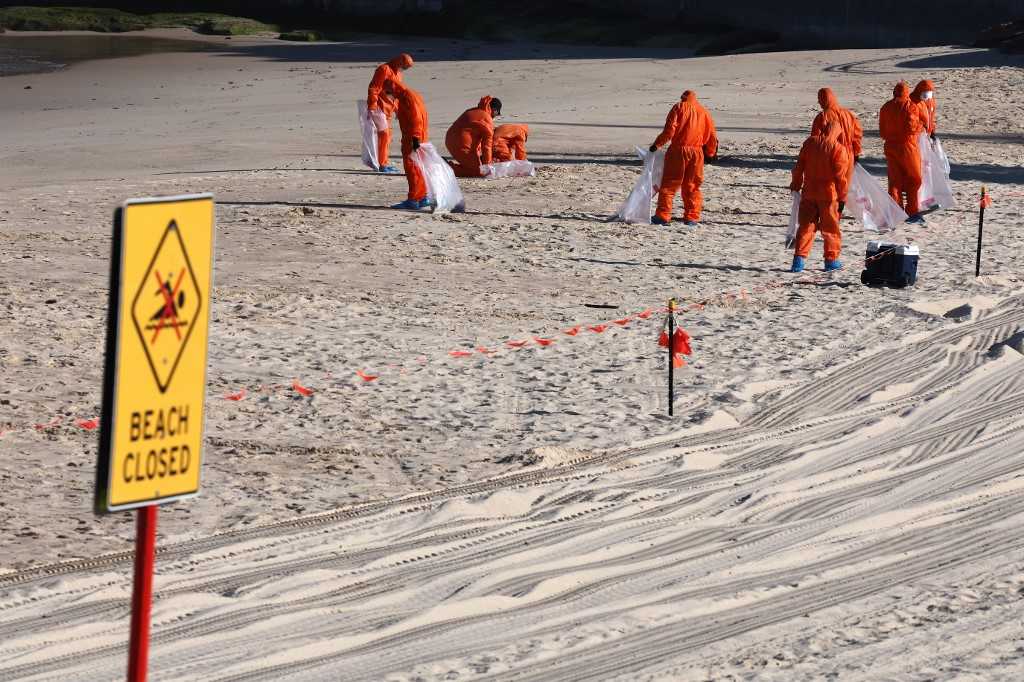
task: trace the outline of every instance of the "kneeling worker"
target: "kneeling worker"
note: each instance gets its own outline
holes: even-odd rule
[[[480,164],[490,164],[492,160],[492,153],[494,129],[493,117],[501,114],[501,100],[489,96],[483,96],[476,107],[466,110],[449,128],[446,135],[446,146],[454,160],[452,166],[456,176],[464,178],[483,177]]]
[[[402,135],[401,146],[404,168],[408,184],[408,195],[405,201],[392,206],[392,208],[414,210],[429,206],[426,182],[419,167],[411,155],[419,148],[421,143],[428,141],[429,122],[425,104],[420,94],[397,80],[389,83],[388,89],[397,102],[397,117]]]
[[[795,252],[790,272],[802,272],[813,243],[816,229],[821,231],[824,241],[825,271],[834,271],[843,268],[839,258],[841,250],[841,234],[839,224],[839,217],[845,205],[848,186],[847,172],[850,156],[841,141],[844,132],[836,121],[828,121],[819,133],[813,134],[803,143],[796,166],[792,172],[791,191],[802,193],[798,216],[798,229],[795,240]]]
[[[504,124],[494,129],[493,146],[493,159],[494,163],[516,160],[527,160],[526,147],[529,132],[527,124]]]

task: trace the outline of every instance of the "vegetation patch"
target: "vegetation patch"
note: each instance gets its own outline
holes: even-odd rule
[[[315,42],[323,40],[324,38],[322,34],[316,31],[308,30],[295,30],[291,31],[283,32],[279,35],[279,39],[288,41],[303,42]]]
[[[0,29],[27,31],[73,31],[116,32],[135,31],[156,28],[188,28],[198,33],[211,35],[238,36],[277,33],[278,27],[249,18],[229,16],[215,13],[165,13],[137,14],[115,9],[99,8],[15,6],[7,8],[0,8]]]

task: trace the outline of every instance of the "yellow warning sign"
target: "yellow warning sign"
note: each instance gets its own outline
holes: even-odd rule
[[[198,493],[200,482],[214,229],[214,202],[209,194],[158,199],[129,200],[115,215],[114,238],[99,465],[97,475],[96,510],[105,512],[167,502]]]

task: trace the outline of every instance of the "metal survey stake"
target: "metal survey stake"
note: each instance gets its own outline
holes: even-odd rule
[[[668,412],[669,416],[673,416],[674,389],[674,314],[676,303],[675,298],[669,300],[668,305],[668,405]]]
[[[985,186],[983,184],[981,191],[978,232],[977,240],[976,259],[976,277],[980,276],[980,269],[983,238],[983,228],[985,209],[988,202]]]

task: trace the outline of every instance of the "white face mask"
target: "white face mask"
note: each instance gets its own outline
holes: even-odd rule
[[[932,99],[934,94],[933,91],[926,91],[921,94],[921,99],[925,101],[930,100]]]

